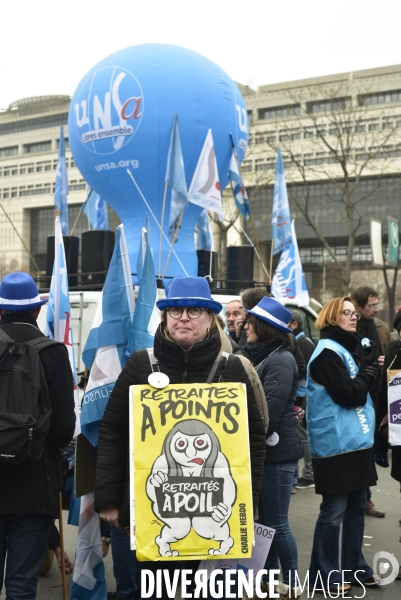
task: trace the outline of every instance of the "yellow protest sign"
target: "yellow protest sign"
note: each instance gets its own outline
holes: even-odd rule
[[[136,549],[139,560],[166,560],[236,558],[251,556],[254,532],[249,447],[246,389],[241,383],[167,385],[164,389],[156,389],[149,385],[131,386],[131,438],[133,446],[133,479],[131,493],[135,498]]]

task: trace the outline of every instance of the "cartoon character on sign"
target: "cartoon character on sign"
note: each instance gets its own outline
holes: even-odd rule
[[[165,437],[161,455],[154,462],[151,474],[148,478],[146,486],[147,495],[152,501],[154,514],[165,523],[155,540],[161,556],[178,556],[179,552],[171,549],[171,544],[185,538],[193,528],[196,533],[203,538],[221,542],[218,548],[210,548],[208,552],[213,555],[223,555],[228,553],[234,542],[230,535],[229,520],[236,497],[236,485],[231,475],[229,463],[221,450],[218,438],[208,425],[197,419],[189,419],[177,423]]]

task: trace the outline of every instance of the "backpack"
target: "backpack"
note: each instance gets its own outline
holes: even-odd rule
[[[17,342],[12,339],[0,328],[0,465],[18,465],[42,458],[46,440],[49,430],[52,407],[42,365],[39,354],[42,349],[60,343],[44,337],[37,338],[26,342]]]

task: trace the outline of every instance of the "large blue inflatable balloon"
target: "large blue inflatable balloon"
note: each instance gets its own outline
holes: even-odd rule
[[[160,44],[143,44],[124,49],[111,55],[93,67],[80,83],[72,99],[69,116],[69,142],[75,162],[88,183],[115,211],[124,224],[132,269],[136,266],[141,230],[147,213],[151,226],[151,235],[155,265],[157,270],[159,247],[159,230],[156,220],[161,223],[167,157],[175,114],[178,118],[186,178],[189,188],[208,130],[212,129],[221,190],[228,185],[228,170],[233,139],[240,163],[244,156],[248,138],[248,122],[245,104],[236,84],[220,67],[197,53],[177,46]],[[172,255],[166,276],[184,275],[184,270],[190,275],[197,275],[197,259],[194,244],[194,227],[201,208],[190,203],[185,210],[177,242],[173,247],[179,259]],[[168,191],[163,230],[167,236],[171,193]],[[162,250],[162,267],[164,267],[170,245],[163,237]],[[127,172],[127,168],[132,172],[136,185]]]

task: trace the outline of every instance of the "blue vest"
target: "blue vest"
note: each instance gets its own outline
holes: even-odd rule
[[[369,394],[365,406],[348,408],[342,406],[333,401],[326,389],[312,380],[310,373],[310,366],[314,359],[325,349],[330,349],[340,356],[344,362],[351,378],[356,376],[359,369],[350,353],[341,345],[331,340],[320,340],[308,364],[307,371],[307,393],[308,399],[306,415],[310,453],[313,458],[322,458],[373,447],[375,415],[372,400]]]

